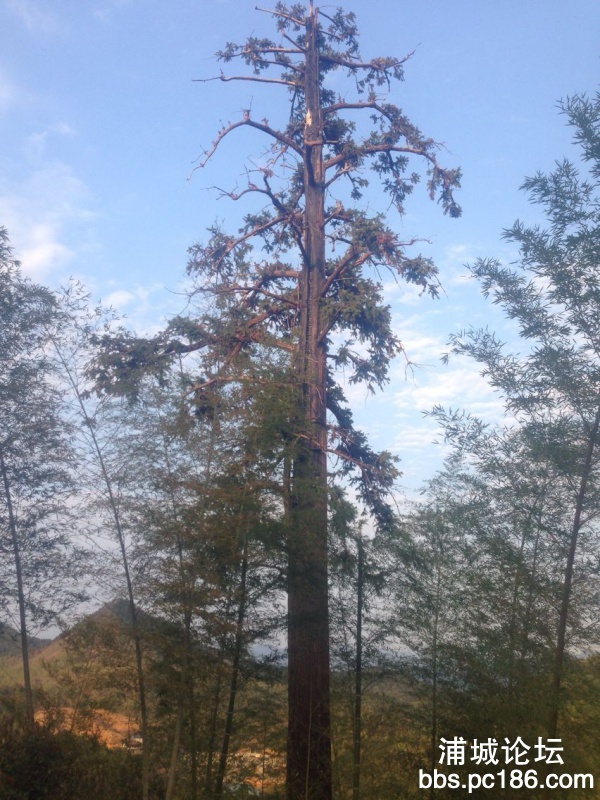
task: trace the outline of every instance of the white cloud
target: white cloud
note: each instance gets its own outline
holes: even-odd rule
[[[52,126],[52,130],[57,133],[64,136],[72,137],[77,135],[78,131],[75,129],[68,123],[64,121],[60,121]]]
[[[35,2],[35,0],[5,0],[5,4],[11,12],[20,19],[30,32],[37,34],[45,34],[54,33],[59,27],[57,20],[48,10],[48,3]]]
[[[16,255],[22,263],[24,271],[35,280],[45,281],[50,273],[66,268],[75,258],[79,228],[90,223],[94,216],[90,208],[90,193],[85,185],[67,164],[55,162],[34,170],[25,180],[0,183],[0,218],[8,230]],[[37,144],[43,145],[43,137]]]
[[[132,0],[105,0],[100,5],[93,13],[96,18],[103,22],[109,21],[113,14],[120,9],[129,5],[134,1]]]
[[[469,257],[470,250],[470,246],[466,244],[462,243],[463,244],[457,244],[451,245],[445,249],[445,256],[446,260],[450,260],[454,261],[463,259]]]
[[[440,439],[439,432],[434,422],[423,414],[439,404],[447,409],[463,410],[493,425],[506,421],[504,402],[502,398],[479,372],[480,366],[462,358],[460,364],[438,367],[434,370],[416,370],[413,379],[402,386],[396,383],[392,401],[396,411],[393,427],[394,435],[392,449],[400,453],[411,450],[421,452],[432,451],[433,442]],[[440,448],[435,448],[438,460],[441,456]]]
[[[405,375],[409,372],[411,372],[410,365],[421,366],[425,366],[438,365],[441,357],[447,348],[443,339],[431,333],[424,333],[420,336],[408,336],[401,339],[404,349],[406,360],[404,363],[397,361],[395,364],[395,370],[401,369]]]
[[[401,453],[404,461],[408,460],[406,454],[407,451],[417,451],[420,453],[431,446],[436,436],[435,431],[431,425],[417,424],[405,424],[403,425],[398,425],[395,438],[392,445],[395,451]]]
[[[43,224],[34,225],[28,232],[25,246],[20,253],[20,259],[26,272],[37,276],[42,275],[49,269],[55,266],[67,263],[72,258],[73,254],[69,247],[57,240],[56,224],[48,222]]]
[[[154,282],[125,289],[117,285],[114,280],[108,281],[109,293],[104,295],[106,284],[103,288],[94,281],[84,280],[82,281],[88,285],[94,296],[101,295],[101,305],[114,308],[126,328],[133,330],[138,334],[144,336],[153,336],[163,329],[165,325],[165,318],[181,311],[179,297],[174,304],[172,293],[168,293],[162,283]]]
[[[104,304],[118,310],[122,309],[128,305],[137,298],[133,292],[125,290],[117,290],[112,292],[104,298]]]
[[[23,151],[27,159],[34,164],[40,164],[47,159],[46,148],[51,137],[56,135],[70,138],[77,135],[77,131],[68,123],[64,121],[60,121],[41,131],[37,131],[29,135],[25,141]]]
[[[415,365],[406,381],[406,368],[396,362],[392,376],[396,387],[402,378],[403,382],[397,393],[395,401],[398,407],[410,407],[420,411],[427,410],[437,404],[474,408],[474,404],[481,405],[490,401],[495,405],[499,404],[498,396],[480,372],[481,366],[465,357],[455,357],[445,366],[440,359],[448,350],[446,335],[425,332],[420,335],[416,332],[413,336],[406,337],[403,343],[411,363]]]

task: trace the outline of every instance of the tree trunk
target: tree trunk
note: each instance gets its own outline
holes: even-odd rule
[[[287,768],[287,800],[331,800],[331,764],[329,646],[327,558],[326,351],[321,329],[320,311],[325,271],[323,127],[320,103],[318,54],[317,47],[317,19],[312,3],[306,25],[306,64],[305,87],[306,113],[304,136],[304,174],[305,210],[304,255],[300,290],[302,314],[298,371],[301,377],[301,401],[300,438],[293,465],[292,514],[288,547],[288,667],[289,712]]]
[[[179,699],[172,746],[170,766],[168,774],[166,790],[165,796],[165,800],[172,800],[175,789],[178,767],[179,754],[183,716],[183,712],[182,699]]]
[[[432,684],[431,707],[431,748],[430,761],[431,775],[437,766],[438,746],[438,684],[439,634],[442,588],[442,575],[443,551],[440,547],[436,569],[436,584],[435,605],[433,625],[432,648]],[[435,788],[432,783],[430,790],[430,799],[434,800],[435,794]]]
[[[2,448],[0,448],[0,468],[2,475],[8,518],[10,534],[13,548],[17,586],[17,596],[19,609],[22,662],[24,679],[25,701],[25,720],[27,728],[34,729],[34,705],[30,673],[25,600],[21,556],[16,523],[13,506],[9,478]]]
[[[210,795],[212,787],[212,770],[215,750],[221,693],[221,687],[223,679],[222,674],[222,667],[224,659],[223,653],[221,653],[217,666],[217,676],[214,694],[214,699],[209,730],[209,737],[207,749],[207,761],[204,784],[204,791],[207,797]]]
[[[101,451],[91,424],[89,426],[97,452],[107,491],[110,508],[113,515],[126,583],[134,643],[140,713],[142,744],[142,794],[143,800],[148,800],[149,796],[150,775],[149,732],[141,637],[139,628],[137,604],[136,604],[126,548],[117,502],[112,489],[112,484]]]
[[[243,638],[243,630],[246,606],[246,580],[248,564],[248,548],[247,535],[245,535],[244,540],[239,592],[239,598],[234,651],[231,673],[229,697],[221,751],[215,786],[214,797],[220,799],[222,796],[223,784],[226,772],[230,741],[232,732],[236,698]]]
[[[360,800],[361,756],[362,712],[362,651],[363,647],[362,634],[362,621],[364,601],[364,545],[361,533],[359,531],[357,541],[358,554],[357,575],[357,609],[356,632],[356,650],[353,735],[353,785],[352,794],[353,800]]]
[[[548,729],[548,739],[556,738],[560,704],[560,694],[562,679],[567,627],[573,576],[578,537],[582,522],[582,515],[586,497],[587,485],[592,469],[594,452],[600,425],[600,406],[598,406],[588,440],[586,455],[582,471],[575,509],[575,513],[571,533],[569,550],[566,564],[557,634],[557,642],[555,654],[552,701]]]

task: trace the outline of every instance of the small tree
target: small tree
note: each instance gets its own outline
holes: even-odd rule
[[[440,733],[459,727],[467,738],[479,738],[492,728],[500,735],[530,737],[544,733],[554,620],[553,603],[562,564],[561,542],[565,518],[563,508],[567,495],[558,475],[541,455],[535,433],[524,426],[515,430],[491,429],[466,415],[435,410],[453,448],[445,469],[429,483],[425,502],[417,506],[406,522],[417,538],[422,560],[408,593],[410,613],[401,615],[408,628],[408,640],[417,654],[418,684],[432,694],[432,753],[439,755],[436,740]]]
[[[168,641],[160,664],[153,664],[151,653],[156,644],[148,640],[150,701],[154,701],[153,748],[160,751],[159,739],[167,723],[173,738],[166,798],[174,795],[177,780],[184,780],[183,763],[189,767],[190,797],[198,795],[199,758],[208,749],[205,794],[220,795],[228,762],[229,743],[237,732],[233,722],[238,680],[249,642],[267,638],[275,620],[281,629],[281,614],[274,614],[273,590],[281,591],[281,488],[269,475],[274,470],[272,456],[260,457],[254,438],[259,431],[253,400],[246,416],[243,407],[250,405],[245,392],[229,393],[224,404],[214,391],[210,406],[196,407],[196,420],[180,390],[187,385],[185,375],[174,369],[164,376],[161,388],[149,380],[138,388],[137,404],[118,402],[111,429],[120,431],[116,447],[127,467],[119,473],[119,508],[122,525],[130,537],[129,556],[138,604],[169,620],[176,635]],[[225,722],[221,724],[220,703],[223,685],[229,673],[230,701]],[[206,687],[214,665],[218,687],[212,697]],[[217,740],[224,725],[225,731],[215,778]],[[100,415],[93,430],[98,430],[103,419]],[[180,751],[189,755],[180,759]]]
[[[367,693],[389,670],[389,656],[387,652],[392,636],[392,628],[383,595],[390,577],[389,549],[393,544],[403,551],[403,565],[407,555],[406,540],[395,527],[390,537],[380,535],[375,538],[365,535],[366,515],[360,516],[356,507],[347,500],[340,488],[334,488],[330,493],[330,618],[332,661],[337,665],[338,681],[343,693],[343,706],[351,721],[351,745],[343,747],[344,735],[337,734],[336,761],[337,782],[342,786],[344,782],[351,783],[353,800],[357,800],[365,794],[362,781],[363,767],[372,754],[363,745],[363,708]],[[351,758],[352,766],[346,765],[339,756],[344,749]],[[391,568],[394,572],[400,567],[395,562]]]
[[[452,194],[459,181],[459,171],[443,169],[436,158],[440,147],[414,127],[397,106],[387,102],[381,93],[403,77],[404,58],[360,58],[354,15],[338,9],[331,16],[314,7],[279,3],[272,13],[278,32],[278,40],[251,38],[241,45],[230,44],[216,56],[226,63],[239,59],[251,69],[250,74],[217,77],[277,86],[288,92],[290,110],[280,128],[246,110],[241,119],[222,128],[199,164],[204,168],[225,140],[241,129],[259,131],[269,143],[267,154],[243,190],[221,192],[232,200],[254,197],[262,206],[246,215],[240,232],[230,236],[215,225],[208,244],[192,248],[189,270],[203,293],[212,298],[211,310],[198,319],[173,320],[167,332],[153,341],[106,341],[108,353],[100,360],[96,374],[105,387],[114,388],[115,378],[129,382],[141,364],[160,368],[164,356],[203,350],[202,371],[192,389],[201,404],[214,385],[278,383],[279,401],[289,409],[273,434],[282,454],[282,484],[289,490],[285,505],[287,512],[289,718],[287,788],[289,800],[325,800],[331,797],[327,551],[327,453],[343,458],[347,474],[353,473],[362,499],[380,520],[390,518],[383,499],[397,474],[389,455],[374,453],[353,425],[335,369],[346,367],[350,382],[365,382],[371,389],[386,383],[389,360],[401,351],[377,276],[378,267],[436,294],[436,269],[428,259],[406,253],[415,240],[403,241],[387,224],[383,214],[370,215],[355,207],[367,184],[365,169],[374,171],[400,215],[420,176],[410,168],[414,160],[426,163],[429,192],[452,217],[461,213]],[[328,76],[342,70],[354,83],[359,98],[350,101],[328,88]],[[367,114],[372,124],[363,134],[352,116]],[[267,355],[274,347],[285,359]]]
[[[600,291],[598,260],[600,253],[600,94],[592,100],[577,95],[560,106],[574,132],[574,142],[580,146],[582,159],[589,172],[584,178],[570,161],[558,162],[553,172],[526,179],[522,187],[545,212],[549,227],[527,226],[519,221],[503,234],[505,239],[519,246],[520,256],[517,269],[505,268],[496,260],[479,260],[472,272],[480,280],[485,295],[491,295],[519,325],[522,337],[530,343],[529,355],[521,358],[505,354],[502,346],[489,331],[469,331],[453,339],[454,351],[469,354],[482,364],[493,385],[503,392],[509,409],[528,425],[537,442],[538,456],[545,458],[568,493],[569,522],[563,538],[563,575],[558,600],[552,694],[548,723],[548,737],[556,737],[569,630],[572,617],[572,595],[576,571],[585,572],[585,559],[578,558],[581,533],[592,533],[600,499],[598,439],[600,423],[600,328],[598,322]]]
[[[89,384],[84,375],[86,363],[90,357],[90,345],[95,331],[110,328],[112,317],[103,307],[90,308],[89,299],[80,283],[73,283],[64,289],[60,301],[62,323],[60,327],[46,328],[45,334],[52,346],[58,371],[67,388],[73,417],[79,436],[79,474],[92,473],[92,486],[84,487],[80,481],[79,491],[100,498],[99,506],[100,516],[118,546],[128,602],[136,659],[140,721],[142,740],[142,800],[148,800],[150,788],[150,730],[148,719],[146,683],[143,656],[142,637],[138,620],[139,603],[135,593],[132,571],[127,545],[127,527],[123,519],[118,481],[115,476],[111,456],[118,437],[114,434],[119,425],[111,425],[111,416],[114,412],[108,398],[91,398]],[[97,515],[98,507],[92,513]]]
[[[28,651],[28,629],[33,620],[46,625],[72,602],[82,599],[82,594],[77,591],[79,559],[68,538],[69,523],[65,497],[71,483],[72,453],[68,445],[66,421],[61,415],[63,399],[45,347],[48,329],[57,324],[59,314],[56,300],[50,291],[23,278],[18,263],[13,259],[5,228],[0,228],[0,412],[0,523],[2,527],[2,552],[12,554],[12,561],[3,562],[0,571],[0,608],[8,613],[17,611],[21,639],[27,723],[33,726],[34,710]]]

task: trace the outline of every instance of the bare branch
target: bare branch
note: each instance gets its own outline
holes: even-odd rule
[[[394,59],[389,61],[389,63],[385,63],[385,60],[376,58],[368,62],[363,62],[356,60],[346,59],[339,57],[335,57],[329,54],[321,54],[321,60],[336,64],[352,70],[372,70],[386,74],[389,70],[397,68],[401,66],[413,56],[413,51],[401,59]]]
[[[242,236],[236,239],[227,246],[226,251],[220,259],[216,262],[216,266],[220,264],[224,258],[243,242],[268,230],[287,219],[285,215],[278,215],[262,225],[257,226]]]
[[[207,188],[210,190],[216,190],[220,193],[219,198],[226,197],[233,201],[237,201],[247,194],[254,193],[260,193],[269,196],[269,193],[264,189],[260,188],[253,183],[249,183],[248,187],[240,192],[236,192],[225,190],[220,187],[215,185]]]
[[[357,257],[356,249],[351,245],[350,250],[344,259],[339,264],[323,284],[321,297],[324,297],[331,286],[339,277],[351,264],[358,267],[362,266],[374,253],[370,250]]]
[[[353,164],[347,163],[332,176],[325,184],[325,188],[328,188],[336,181],[341,177],[350,173],[354,171],[355,168]]]
[[[247,113],[242,120],[238,122],[230,124],[221,130],[218,135],[209,151],[205,151],[205,158],[193,169],[191,174],[197,170],[203,168],[215,153],[219,146],[226,136],[236,129],[245,126],[251,127],[266,133],[287,147],[293,149],[298,155],[302,156],[302,149],[291,139],[284,134],[276,130],[265,124],[254,122]]]
[[[260,47],[254,48],[247,47],[234,55],[234,57],[247,55],[251,55],[254,53],[274,53],[302,55],[304,51],[299,49],[295,46],[294,48],[272,47]]]
[[[382,143],[377,145],[364,145],[358,149],[357,154],[362,156],[365,155],[374,155],[380,153],[387,153],[395,152],[415,155],[423,157],[437,167],[437,162],[435,158],[423,148],[405,147],[394,145],[390,145]],[[336,165],[350,160],[348,153],[339,155],[325,161],[325,169],[327,170]]]
[[[207,389],[217,384],[236,383],[248,383],[256,385],[275,386],[289,387],[288,383],[277,383],[271,380],[267,380],[256,377],[236,376],[224,376],[220,373],[203,382],[195,384],[187,389],[185,393],[190,394]]]
[[[341,451],[336,448],[328,447],[327,452],[338,457],[344,461],[351,463],[360,468],[363,473],[367,473],[373,472],[372,466],[361,460]]]
[[[256,291],[264,296],[275,300],[285,305],[287,305],[293,308],[299,308],[299,300],[294,300],[289,297],[277,294],[262,288],[257,289]]]
[[[344,41],[343,37],[341,37],[327,30],[321,29],[323,34],[330,38],[343,43]],[[335,20],[324,12],[319,7],[318,14],[326,18],[331,22],[335,24]]]
[[[280,11],[276,11],[271,9],[265,9],[255,5],[255,10],[275,16],[286,19],[290,21],[294,24],[301,28],[304,26],[304,22],[296,19],[290,15],[284,13]]]
[[[271,278],[283,278],[298,279],[302,273],[298,270],[270,270],[266,273],[266,277]]]
[[[290,217],[290,207],[286,207],[272,190],[266,172],[263,172],[263,181],[266,189],[260,190],[269,197],[275,208],[282,214],[286,214]],[[293,209],[297,204],[297,200],[290,205]]]
[[[277,302],[297,308],[299,306],[299,302],[290,298],[262,288],[262,284],[266,278],[272,277],[270,274],[253,286],[244,286],[236,285],[229,287],[216,290],[211,290],[211,294],[217,295],[240,294],[245,294],[247,299],[250,295],[259,294],[277,301]]]
[[[215,81],[229,82],[232,81],[248,81],[284,85],[292,87],[296,87],[300,85],[300,82],[288,81],[281,79],[273,79],[263,78],[256,76],[227,76],[222,73],[220,74],[222,75],[204,79],[193,79],[193,82],[198,82],[205,83]]]
[[[263,179],[266,188],[265,192],[277,210],[282,214],[286,214],[289,222],[294,232],[297,244],[301,252],[303,258],[306,258],[306,254],[303,239],[303,225],[301,213],[297,210],[298,202],[304,191],[300,190],[297,195],[286,207],[272,191],[266,174],[263,174]],[[298,225],[298,217],[300,223]]]
[[[303,55],[304,51],[296,49],[284,48],[267,48],[257,47],[256,49],[248,48],[232,54],[227,58],[244,58],[254,63],[259,61],[260,67],[267,65],[277,66],[286,69],[290,69],[300,74],[304,73],[302,67],[295,65],[288,59],[268,59],[262,54]],[[259,82],[282,82],[275,79],[262,79],[257,76],[253,77],[249,76],[245,78],[243,76],[221,77],[218,76],[210,79],[205,79],[205,82],[209,80],[255,80]],[[290,85],[297,85],[293,83]]]
[[[330,221],[334,219],[346,222],[352,222],[352,217],[344,208],[340,200],[338,200],[336,205],[332,212],[326,216],[324,220],[324,224],[327,225]],[[331,238],[336,241],[340,241],[341,240],[336,238],[332,237]]]
[[[285,39],[291,43],[296,47],[299,47],[297,43],[288,35],[284,33],[282,35],[284,39]],[[307,49],[303,48],[299,48],[299,53],[305,53]]]
[[[366,100],[364,101],[359,101],[351,103],[343,101],[331,105],[322,109],[323,116],[343,110],[373,108],[385,114],[385,109],[375,100]]]

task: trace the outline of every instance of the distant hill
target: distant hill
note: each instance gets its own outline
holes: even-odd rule
[[[121,668],[135,670],[134,657],[131,639],[131,616],[129,603],[121,598],[116,598],[83,617],[76,623],[53,639],[29,637],[30,651],[30,670],[32,683],[35,687],[50,691],[57,689],[54,675],[72,668],[68,663],[79,646],[86,653],[81,657],[93,660],[98,674],[110,666],[101,666],[106,659],[118,663]],[[5,687],[22,685],[22,663],[19,633],[8,625],[0,623],[0,690]],[[138,621],[141,634],[149,641],[176,641],[181,632],[177,625],[143,611],[138,610]]]
[[[120,623],[130,624],[131,620],[130,606],[125,599],[116,599],[105,604],[94,612],[84,617],[82,621],[91,620],[98,622],[102,620],[113,619]],[[7,624],[0,621],[0,657],[12,657],[21,655],[21,644],[19,631]],[[29,647],[31,655],[46,648],[53,642],[61,639],[69,635],[71,628],[54,638],[44,638],[28,636]],[[81,623],[76,623],[74,628]]]
[[[21,651],[20,633],[10,626],[0,621],[0,657],[7,656],[15,656],[20,655]],[[48,646],[52,640],[43,638],[33,637],[29,636],[28,639],[30,651],[38,651]]]
[[[105,604],[94,612],[86,616],[70,628],[52,639],[28,636],[31,676],[33,684],[47,689],[55,683],[49,676],[46,664],[60,666],[65,660],[65,646],[72,634],[84,628],[91,626],[106,630],[114,626],[118,629],[127,627],[131,618],[127,601],[116,599]],[[20,633],[6,623],[0,622],[0,688],[13,685],[20,685],[22,681],[22,667]]]
[[[79,640],[87,651],[87,657],[97,658],[92,653],[97,647],[99,656],[108,648],[124,645],[118,644],[121,632],[129,628],[131,617],[128,602],[119,598],[105,604],[95,611],[85,616],[68,629],[52,639],[29,637],[29,661],[31,680],[34,688],[52,692],[57,689],[56,675],[69,676],[70,644]],[[22,685],[22,662],[20,640],[20,633],[5,623],[0,623],[0,689]],[[118,658],[127,660],[130,654],[125,643],[125,648]],[[143,615],[143,625],[148,615]],[[126,633],[123,642],[129,640]]]
[[[98,626],[105,629],[114,626],[118,629],[129,630],[132,624],[132,616],[129,601],[122,598],[117,598],[107,602],[95,611],[86,615],[71,627],[58,636],[57,640],[67,639],[77,631],[82,628]],[[156,633],[169,628],[171,624],[140,609],[137,609],[137,621],[141,633]]]
[[[119,621],[128,625],[132,623],[131,607],[128,601],[122,598],[117,598],[106,603],[86,618],[97,620],[111,617],[115,618]],[[145,617],[148,615],[138,611],[138,616]]]

